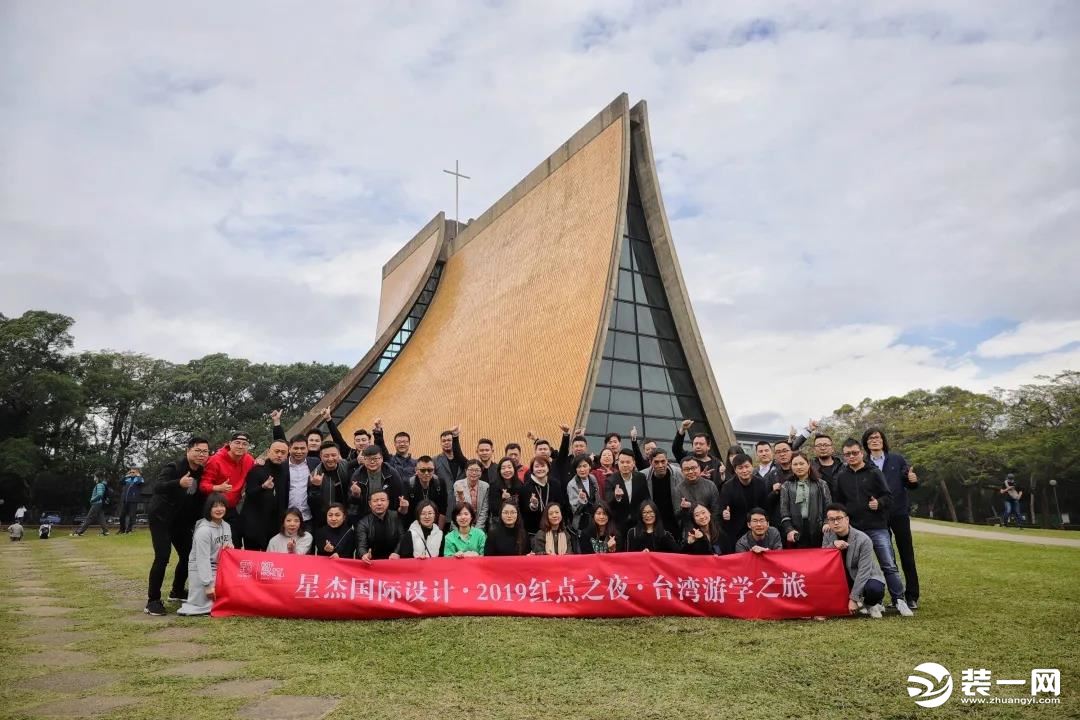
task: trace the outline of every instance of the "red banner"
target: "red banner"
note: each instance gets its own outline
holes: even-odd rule
[[[601,555],[451,558],[363,561],[224,549],[219,560],[213,616],[252,616],[323,619],[373,619],[449,615],[502,615],[564,617],[700,616],[762,619],[846,615],[848,591],[840,551],[812,549],[746,553],[714,557],[659,553],[621,553]]]

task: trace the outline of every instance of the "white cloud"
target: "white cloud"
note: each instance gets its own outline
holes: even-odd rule
[[[1002,358],[1028,354],[1039,354],[1057,350],[1075,342],[1080,342],[1080,320],[1054,322],[1023,322],[1014,330],[999,334],[979,344],[976,350],[977,355],[988,358]]]
[[[477,216],[621,90],[648,100],[661,181],[683,267],[729,407],[736,418],[802,418],[859,398],[949,382],[974,387],[1054,362],[1076,363],[1071,354],[1047,355],[994,375],[978,365],[1016,340],[992,340],[974,357],[946,360],[926,348],[894,345],[906,328],[1008,319],[1034,342],[1042,323],[1075,323],[1080,313],[1076,233],[1080,223],[1080,95],[1071,91],[1080,45],[1073,6],[1050,3],[818,3],[781,9],[748,2],[616,5],[594,2],[427,4],[421,14],[408,4],[108,4],[6,2],[0,24],[0,192],[0,310],[9,316],[36,307],[72,314],[79,347],[120,347],[181,361],[215,349],[264,360],[356,361],[374,336],[381,265],[440,208],[452,212],[453,187],[441,169],[462,160],[464,217]],[[808,356],[791,349],[793,337],[814,351]]]

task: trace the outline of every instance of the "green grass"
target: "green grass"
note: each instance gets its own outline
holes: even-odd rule
[[[358,622],[289,621],[268,619],[177,619],[172,626],[205,628],[212,657],[249,661],[242,677],[283,679],[278,693],[339,696],[343,701],[331,718],[567,718],[869,718],[1062,718],[1080,715],[1080,612],[1075,598],[1080,564],[1080,550],[922,535],[917,538],[924,603],[915,618],[766,622],[672,618],[621,620],[462,618]],[[115,609],[111,600],[91,590],[75,571],[54,563],[61,554],[99,560],[116,572],[121,588],[130,582],[133,598],[140,600],[150,557],[149,535],[144,530],[130,537],[30,540],[31,552],[65,601],[77,604],[80,629],[96,630],[99,639],[71,647],[98,654],[100,669],[119,671],[126,677],[109,692],[144,697],[142,706],[113,715],[136,720],[228,718],[245,700],[206,701],[191,692],[214,681],[152,678],[149,673],[172,663],[138,657],[133,651],[152,642],[153,626],[123,620],[135,612]],[[995,678],[1028,678],[1032,668],[1058,667],[1062,672],[1062,705],[964,707],[958,700],[961,668],[991,668]],[[41,674],[8,602],[0,606],[0,649],[6,658],[0,717],[25,717],[19,710],[55,696],[18,690],[17,680]],[[906,677],[917,663],[936,661],[952,670],[957,692],[944,708],[918,709],[906,695]],[[0,553],[0,588],[15,578],[8,552]],[[1001,687],[994,695],[1023,696],[1027,689]]]
[[[1070,530],[1035,528],[1025,525],[1023,529],[1016,528],[1013,524],[1006,528],[997,525],[982,525],[959,522],[955,523],[943,520],[932,520],[925,518],[913,518],[913,520],[944,526],[958,528],[980,530],[1019,535],[1032,535],[1042,537],[1052,537],[1076,540],[1080,540],[1080,531]]]

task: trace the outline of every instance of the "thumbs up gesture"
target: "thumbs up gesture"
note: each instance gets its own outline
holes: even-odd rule
[[[261,485],[262,488],[266,490],[271,490],[274,486],[274,481],[273,477],[268,477]]]
[[[510,499],[510,493],[504,488],[502,491],[501,496],[504,501],[506,501]]]
[[[328,553],[332,553],[336,547],[330,543],[327,539],[324,544],[324,551]]]
[[[869,509],[875,511],[879,509],[879,503],[876,497],[871,496],[868,505]]]
[[[323,481],[323,472],[317,471],[310,475],[310,483],[316,487],[320,487]]]
[[[179,481],[179,484],[181,488],[187,489],[191,487],[194,483],[194,479],[188,471]]]
[[[290,539],[287,544],[287,549],[290,553],[295,551],[296,545],[295,540],[291,539]]]
[[[277,409],[270,412],[270,417],[274,426],[277,426],[281,424],[282,410],[281,409]]]
[[[399,499],[399,512],[403,513],[407,513],[409,506],[409,502],[403,495]]]
[[[630,436],[631,440],[636,442],[638,438],[638,433],[636,425],[631,428],[630,432]]]
[[[621,501],[625,494],[623,489],[621,485],[616,485],[615,489],[613,494],[616,501]]]
[[[332,415],[330,410],[327,406],[320,411],[319,416],[324,422],[328,422],[332,419]]]
[[[919,480],[917,475],[914,470],[913,466],[908,468],[907,476],[907,480],[908,484],[912,486],[916,486]]]
[[[530,498],[530,510],[535,511],[539,509],[539,502],[538,497],[534,492]]]
[[[724,521],[731,521],[731,515],[730,506],[725,506],[724,511],[723,509],[722,517]]]
[[[581,503],[587,503],[588,499],[587,493],[583,490],[579,490],[578,496]]]
[[[362,490],[358,482],[354,480],[350,487],[350,495],[354,497],[360,497],[362,493]]]
[[[691,506],[691,504],[684,496],[681,500],[680,504],[680,508],[685,509],[689,509]]]

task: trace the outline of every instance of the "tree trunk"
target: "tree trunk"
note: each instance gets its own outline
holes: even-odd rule
[[[971,524],[977,524],[974,507],[974,492],[975,488],[973,483],[965,483],[965,490],[967,509],[967,522]]]
[[[940,486],[942,494],[944,498],[951,522],[958,523],[958,519],[955,507],[948,488],[946,480],[942,479]]]

